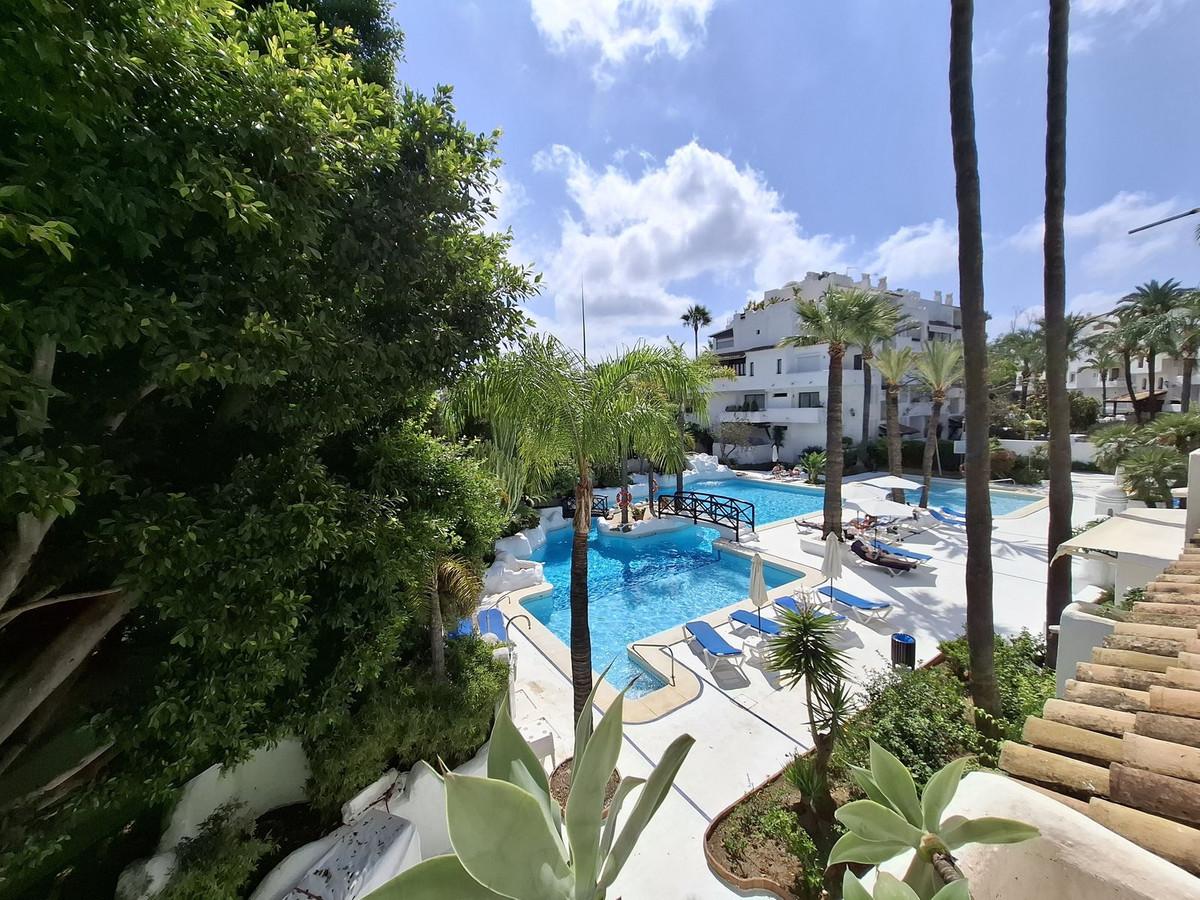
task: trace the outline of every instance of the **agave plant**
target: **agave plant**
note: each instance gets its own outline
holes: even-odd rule
[[[575,761],[565,814],[551,795],[548,779],[537,757],[511,720],[506,697],[499,708],[488,751],[487,778],[445,774],[446,816],[453,853],[430,858],[405,871],[371,894],[372,900],[491,900],[508,897],[517,900],[602,900],[631,853],[642,832],[663,801],[695,739],[685,734],[673,741],[647,779],[623,777],[612,799],[607,822],[603,817],[605,789],[615,769],[622,740],[623,689],[592,732],[592,715],[581,715],[576,726]],[[616,828],[622,806],[636,788],[642,789],[622,828]],[[595,686],[585,709],[591,710]]]
[[[823,451],[813,451],[803,455],[799,461],[800,467],[805,471],[807,483],[816,484],[824,473],[828,455]]]
[[[869,892],[864,886],[848,869],[843,877],[843,900],[921,900],[918,894],[906,884],[886,873],[879,873],[873,891]],[[931,900],[970,900],[968,882],[964,879],[946,884],[934,896]]]
[[[964,757],[953,761],[932,776],[919,798],[912,775],[895,756],[871,740],[870,747],[870,770],[852,766],[853,776],[869,799],[851,802],[839,808],[835,815],[847,830],[831,850],[828,865],[850,862],[878,865],[910,849],[916,852],[902,882],[920,900],[945,900],[967,896],[965,887],[947,893],[934,864],[935,856],[950,861],[952,852],[969,843],[1003,844],[1020,842],[1038,836],[1038,830],[1027,824],[1003,818],[985,817],[967,820],[960,817],[940,818],[957,790],[967,761]],[[894,887],[880,889],[877,885],[876,899],[897,900],[911,896]],[[846,898],[871,896],[859,885],[857,894],[846,892]]]

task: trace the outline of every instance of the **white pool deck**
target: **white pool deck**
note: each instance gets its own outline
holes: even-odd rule
[[[670,793],[608,896],[636,900],[643,898],[716,898],[771,895],[761,892],[739,893],[712,875],[702,853],[703,834],[710,821],[747,791],[778,771],[793,753],[811,747],[801,695],[797,691],[781,689],[762,670],[747,662],[743,676],[726,664],[719,664],[715,677],[686,643],[675,646],[678,663],[689,667],[703,682],[698,698],[654,721],[627,725],[619,764],[620,772],[644,777],[669,743],[681,733],[689,733],[697,740]],[[891,578],[875,568],[847,564],[838,585],[860,596],[887,600],[895,605],[887,621],[866,626],[851,616],[842,643],[856,678],[887,663],[891,633],[902,630],[916,637],[919,662],[937,654],[937,641],[961,635],[965,624],[965,535],[942,527],[907,538],[904,545],[934,558],[922,571]],[[996,518],[993,533],[994,598],[996,631],[1006,634],[1043,628],[1047,513],[1044,508],[1020,518]],[[528,738],[553,733],[559,759],[569,755],[573,737],[571,683],[515,627],[511,631],[517,650],[514,716]],[[802,551],[795,526],[763,529],[756,543],[746,545],[817,569],[821,559]],[[1075,474],[1075,522],[1081,524],[1093,518],[1094,494],[1112,481],[1110,476]],[[725,625],[720,630],[736,647],[742,639]]]

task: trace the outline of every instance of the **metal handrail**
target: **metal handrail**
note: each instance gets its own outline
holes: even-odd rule
[[[649,665],[649,661],[638,651],[637,647],[652,647],[665,650],[670,658],[671,662],[671,670],[668,684],[675,687],[675,668],[676,660],[673,651],[669,645],[645,642],[639,642],[630,645],[630,649],[636,653],[644,661]]]
[[[755,527],[755,508],[753,503],[728,496],[688,491],[680,493],[659,495],[657,502],[658,513],[693,517],[693,522],[706,521],[732,528],[735,533],[735,541],[740,541],[740,531],[744,523],[752,533]]]
[[[524,619],[526,623],[526,628],[531,630],[531,621],[528,615],[523,613],[519,613],[512,616],[507,619],[506,626],[511,624],[518,619]]]
[[[594,517],[607,517],[609,510],[609,501],[607,495],[593,495],[591,503],[591,515]],[[573,517],[577,506],[577,499],[573,496],[569,496],[563,499],[561,506],[562,512],[564,519]]]

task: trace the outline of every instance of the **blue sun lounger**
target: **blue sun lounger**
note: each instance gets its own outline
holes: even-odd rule
[[[506,623],[500,610],[496,608],[489,608],[479,612],[475,623],[471,618],[465,618],[461,620],[456,628],[447,634],[447,639],[452,640],[458,639],[472,635],[475,631],[475,625],[478,624],[478,631],[481,636],[491,635],[502,642],[508,641]]]
[[[684,627],[697,642],[705,658],[707,667],[712,670],[718,661],[724,659],[740,668],[743,662],[741,651],[731,645],[707,622],[697,620],[686,623]]]
[[[861,598],[838,588],[826,585],[818,589],[819,593],[848,608],[859,613],[866,619],[877,619],[882,621],[890,612],[892,605],[884,601],[872,601]]]
[[[963,528],[966,524],[964,520],[957,519],[945,514],[938,510],[930,508],[929,513],[934,520],[942,524],[949,525],[959,528]]]
[[[774,600],[775,605],[779,608],[798,615],[801,609],[793,597],[781,597]],[[833,619],[834,623],[839,626],[844,626],[847,620],[845,616],[839,613],[829,611],[824,614]]]
[[[943,513],[961,519],[966,519],[966,514],[965,512],[949,506],[942,506],[940,508]]]
[[[781,630],[778,624],[770,619],[763,619],[759,613],[739,608],[729,615],[730,622],[735,626],[741,625],[755,630],[766,636],[776,636],[780,634]]]
[[[892,555],[906,558],[921,562],[930,561],[932,557],[928,555],[909,550],[901,546],[890,544],[880,540],[876,539],[871,542],[875,549]]]

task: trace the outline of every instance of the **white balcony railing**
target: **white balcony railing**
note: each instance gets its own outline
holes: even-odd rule
[[[825,422],[825,409],[821,407],[779,407],[753,411],[729,411],[720,414],[724,421],[736,421],[754,424],[817,424]]]

